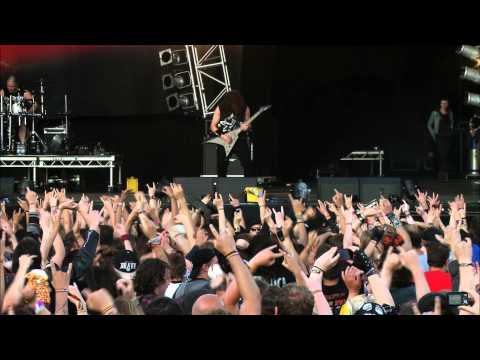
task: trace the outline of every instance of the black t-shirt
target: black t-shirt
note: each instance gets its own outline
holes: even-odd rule
[[[331,308],[334,315],[339,315],[341,307],[346,301],[348,297],[348,290],[343,281],[340,280],[336,285],[330,286],[323,285],[322,287],[323,293],[325,297]]]
[[[262,276],[270,285],[279,287],[283,287],[288,284],[296,282],[295,276],[278,262],[270,267],[262,267],[258,269],[254,275],[257,276]]]
[[[449,113],[445,114],[443,114],[440,112],[439,112],[441,119],[440,117],[439,130],[439,135],[450,135],[451,131],[450,126],[450,120]]]
[[[226,116],[222,115],[220,120],[218,124],[219,132],[222,134],[230,132],[240,127],[240,124],[241,120],[236,116],[232,113],[230,115]]]

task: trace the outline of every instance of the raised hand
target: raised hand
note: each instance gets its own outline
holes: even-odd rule
[[[95,210],[92,210],[88,215],[87,213],[86,219],[85,219],[90,230],[94,230],[98,232],[99,232],[99,226],[102,221],[103,221],[103,217],[101,216],[99,211]]]
[[[36,205],[37,203],[38,197],[37,193],[31,190],[27,187],[26,189],[27,191],[25,195],[25,197],[29,205]]]
[[[257,198],[257,202],[259,207],[265,207],[266,205],[266,191],[264,190],[262,190],[258,196]]]
[[[344,205],[343,201],[344,199],[344,195],[336,189],[334,189],[335,194],[332,198],[332,202],[334,203],[337,208],[339,208]]]
[[[146,184],[148,195],[151,198],[155,198],[156,188],[156,186],[154,182],[153,181],[152,186],[149,186],[149,184]]]
[[[205,195],[201,200],[202,203],[206,205],[212,200],[212,197],[210,193],[209,193]]]
[[[71,210],[75,209],[79,206],[77,205],[79,204],[75,203],[74,199],[66,199],[65,201],[60,204],[59,209],[60,210],[68,209]]]
[[[21,255],[19,258],[19,270],[18,270],[20,273],[20,269],[25,272],[28,271],[28,270],[32,264],[34,259],[38,256],[36,255]]]
[[[345,271],[343,271],[341,275],[344,282],[347,288],[349,293],[348,292],[349,297],[353,297],[360,294],[360,289],[362,288],[363,284],[362,276],[363,272],[355,267],[353,266],[348,266]]]
[[[72,263],[69,263],[68,269],[67,272],[65,272],[57,270],[57,264],[55,264],[52,259],[50,263],[50,264],[52,276],[52,285],[53,287],[56,291],[61,290],[68,290],[68,287],[70,283],[71,274],[72,270]]]
[[[318,258],[315,261],[314,266],[315,266],[319,268],[325,272],[329,270],[335,266],[340,258],[340,254],[338,253],[337,252],[338,248],[336,247],[332,247]]]
[[[430,205],[430,207],[438,207],[440,204],[439,198],[439,194],[432,193],[432,197],[428,196],[427,195],[427,200]]]
[[[29,206],[28,202],[24,200],[18,199],[17,202],[21,209],[26,212],[29,212]]]
[[[403,203],[400,207],[400,210],[406,215],[408,215],[410,210],[410,205],[404,200],[403,199]]]
[[[219,210],[224,208],[224,204],[222,195],[216,192],[215,191],[215,196],[213,202],[214,206]]]
[[[165,194],[171,199],[173,198],[173,191],[171,186],[167,185],[162,188],[162,192]]]
[[[454,200],[457,206],[457,209],[465,209],[465,202],[463,194],[462,194],[455,196],[455,200]]]
[[[274,214],[275,222],[278,229],[283,228],[285,216],[284,213],[284,209],[282,205],[281,207],[281,211],[279,212],[277,212],[274,208],[272,209]]]
[[[237,208],[240,206],[240,202],[239,199],[235,198],[230,194],[227,196],[229,196],[230,204],[232,207]]]
[[[417,200],[419,204],[424,210],[428,209],[427,196],[427,192],[423,193],[418,188],[417,192],[417,196],[416,194],[415,197]]]
[[[326,219],[330,218],[330,215],[328,211],[326,205],[325,207],[325,203],[320,200],[317,200],[318,204],[317,208],[321,215],[322,214]]]
[[[262,250],[255,255],[250,261],[251,266],[256,268],[264,266],[267,267],[272,266],[277,258],[283,257],[285,253],[284,253],[281,249],[279,253],[272,252],[279,246],[277,245],[273,245]]]
[[[301,199],[294,199],[291,194],[288,194],[289,199],[293,210],[296,217],[299,218],[303,216],[303,213],[305,209],[305,206]]]
[[[345,203],[345,208],[348,209],[352,209],[353,207],[352,202],[353,200],[353,196],[350,196],[344,195]]]
[[[87,311],[87,305],[76,283],[72,284],[74,285],[69,285],[68,288],[68,293],[67,297],[69,301],[71,301],[76,307],[78,316],[79,315],[86,315]]]
[[[128,235],[128,232],[126,227],[124,223],[119,222],[115,225],[114,232],[114,237],[119,239],[120,238],[125,235]]]
[[[224,255],[226,255],[236,250],[236,246],[234,238],[232,234],[226,229],[219,234],[215,228],[211,223],[209,226],[212,233],[214,237],[214,241],[213,242],[215,247],[218,251]]]
[[[104,315],[110,315],[116,313],[116,309],[114,307],[114,301],[112,297],[106,289],[102,288],[98,290],[90,293],[87,298],[87,304],[88,308],[92,310],[103,314]]]
[[[412,272],[416,270],[421,267],[419,256],[416,251],[416,250],[413,249],[408,251],[400,253],[400,257],[402,265]],[[402,248],[398,247],[399,251]]]
[[[461,264],[463,263],[466,264],[472,263],[472,254],[473,252],[471,239],[466,237],[465,241],[458,241],[454,244],[453,248],[455,256],[458,262]]]
[[[394,248],[393,247],[389,247],[387,251],[387,255],[383,264],[383,267],[391,272],[395,271],[401,268],[402,267],[402,263],[401,259],[399,255],[393,252]]]
[[[171,183],[170,185],[172,190],[173,197],[177,200],[183,199],[185,197],[182,185],[180,184]]]

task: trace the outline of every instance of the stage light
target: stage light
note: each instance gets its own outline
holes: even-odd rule
[[[480,57],[480,51],[478,47],[471,46],[469,45],[462,45],[457,49],[457,53],[465,57],[474,61],[477,61]]]
[[[188,62],[186,51],[187,50],[176,50],[172,52],[172,60],[173,64],[178,66],[181,65],[187,64]]]
[[[182,72],[175,74],[175,79],[174,77],[175,83],[175,87],[176,85],[177,89],[182,89],[188,87],[192,85],[192,83],[190,75],[188,71],[184,71],[186,72]]]
[[[186,93],[180,95],[179,98],[180,105],[182,109],[188,109],[196,106],[195,105],[194,97],[193,93]]]
[[[166,98],[167,108],[168,106],[168,111],[173,111],[178,109],[179,108],[183,109],[181,110],[186,110],[191,109],[196,107],[195,101],[193,93],[184,93],[179,95],[178,93],[175,93],[170,95]]]
[[[474,69],[469,67],[466,67],[462,68],[461,78],[467,80],[480,84],[480,71]]]
[[[466,105],[470,105],[478,107],[480,107],[480,95],[478,94],[467,92],[465,98],[465,103]]]
[[[180,105],[178,96],[177,92],[166,97],[166,100],[168,111],[173,111],[179,108]]]
[[[167,49],[159,52],[160,64],[161,66],[165,66],[171,64],[172,62],[172,51],[171,49]]]
[[[173,74],[166,74],[162,76],[162,84],[163,90],[168,90],[174,87],[175,86],[174,79],[172,75]]]

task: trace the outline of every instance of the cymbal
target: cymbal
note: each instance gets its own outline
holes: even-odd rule
[[[57,115],[69,115],[72,113],[69,111],[67,112],[61,112],[55,114]]]

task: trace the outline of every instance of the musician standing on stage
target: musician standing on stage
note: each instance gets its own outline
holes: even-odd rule
[[[239,157],[241,164],[244,169],[245,176],[252,176],[252,167],[249,148],[247,132],[250,128],[250,125],[245,123],[250,117],[250,110],[241,94],[237,91],[230,91],[224,95],[218,107],[216,107],[210,127],[212,132],[223,139],[227,144],[231,143],[232,138],[226,134],[240,127],[242,131],[236,143],[229,156],[227,158],[223,147],[219,146],[217,151],[218,167],[218,176],[222,178],[226,176],[230,156],[234,153]]]
[[[454,120],[452,111],[449,108],[449,101],[446,99],[442,99],[440,103],[440,109],[432,111],[427,126],[435,145],[436,151],[439,180],[448,181],[449,159],[451,145],[451,141],[454,125]]]

